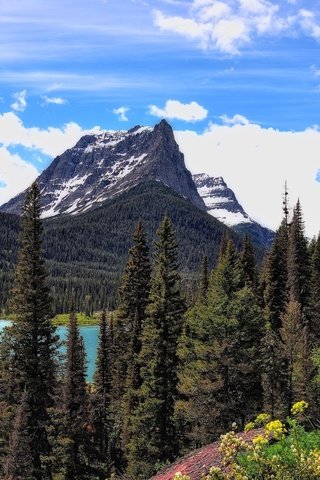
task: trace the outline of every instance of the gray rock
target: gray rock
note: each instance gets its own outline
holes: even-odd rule
[[[154,179],[165,184],[202,210],[206,210],[203,200],[199,195],[191,174],[186,168],[183,155],[180,151],[175,139],[171,126],[164,119],[153,128],[136,126],[128,131],[109,131],[96,135],[87,135],[82,137],[75,146],[53,160],[50,166],[37,179],[42,195],[43,217],[48,217],[65,214],[77,214],[98,206],[107,200],[121,193],[146,180]],[[11,213],[20,213],[23,202],[24,192],[0,207],[1,211]]]

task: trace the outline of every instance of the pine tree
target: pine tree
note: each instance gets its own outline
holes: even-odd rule
[[[197,294],[198,300],[202,303],[206,303],[207,299],[207,295],[209,284],[208,260],[208,259],[209,258],[205,255],[202,259],[200,269],[199,283],[198,292],[198,296]]]
[[[103,462],[106,466],[107,474],[110,466],[110,437],[111,433],[110,416],[111,386],[111,350],[112,346],[111,342],[110,331],[107,327],[107,321],[106,312],[103,310],[100,320],[100,325],[99,340],[94,378],[95,393],[93,403],[95,432],[94,439],[98,449],[100,462]]]
[[[32,470],[31,477],[36,480],[51,479],[50,465],[43,459],[50,454],[50,447],[47,436],[46,428],[49,423],[48,408],[52,405],[55,380],[55,355],[57,347],[57,338],[55,330],[50,321],[51,313],[51,303],[42,253],[42,226],[40,218],[40,195],[38,187],[35,182],[27,192],[22,213],[22,229],[20,237],[20,250],[11,301],[11,307],[14,318],[13,325],[10,330],[12,352],[10,356],[10,364],[11,380],[14,384],[15,396],[15,401],[19,403],[23,392],[28,391],[29,425],[29,434],[30,448],[32,459]]]
[[[129,445],[128,466],[128,474],[136,479],[146,478],[154,471],[156,463],[172,460],[177,453],[177,444],[173,419],[174,405],[177,394],[177,346],[182,326],[182,318],[184,307],[180,292],[180,278],[178,273],[177,248],[174,231],[170,219],[166,216],[159,227],[155,244],[155,274],[151,284],[150,303],[147,309],[147,317],[143,328],[142,341],[142,346],[139,358],[141,367],[140,371],[142,383],[139,393],[139,402],[132,417],[132,430],[133,434]]]
[[[310,310],[309,321],[311,341],[314,348],[320,348],[320,234],[317,239],[314,243],[312,255],[311,260],[311,285],[310,306]]]
[[[288,277],[287,284],[290,297],[301,305],[302,312],[304,315],[309,300],[310,288],[310,261],[308,253],[308,249],[307,240],[304,234],[304,224],[301,209],[300,202],[298,201],[294,209],[292,221],[289,228],[288,247]]]
[[[88,437],[86,429],[86,424],[88,420],[88,403],[85,373],[85,354],[83,340],[80,334],[75,313],[71,312],[69,320],[67,344],[66,381],[65,379],[63,406],[64,422],[62,429],[64,437],[65,451],[64,457],[62,460],[62,472],[64,480],[78,480],[85,478],[86,470],[86,451],[88,444]]]
[[[225,295],[230,299],[234,294],[237,291],[241,288],[241,265],[238,252],[236,250],[233,241],[229,240],[226,247],[224,255],[221,258],[219,263],[212,276],[212,280],[214,284],[220,284],[223,291]]]
[[[288,298],[287,282],[288,282],[287,264],[288,246],[288,228],[285,218],[278,230],[270,252],[267,258],[264,272],[265,274],[265,279],[264,302],[266,319],[275,332],[278,332],[281,325],[281,317],[285,310]]]
[[[242,272],[241,273],[241,280],[243,285],[253,289],[255,292],[257,289],[257,271],[256,267],[255,254],[253,246],[249,236],[245,235],[241,253],[240,254],[240,259]]]
[[[242,425],[251,416],[260,409],[262,397],[260,365],[259,361],[260,353],[259,349],[262,329],[262,313],[254,293],[247,287],[241,289],[239,259],[232,243],[229,242],[224,255],[213,273],[208,295],[208,306],[196,305],[187,313],[184,330],[179,345],[179,354],[181,365],[179,371],[179,384],[180,398],[176,404],[175,415],[180,428],[180,441],[183,449],[195,448],[212,441],[229,428],[234,421]],[[250,396],[251,402],[247,401]]]
[[[133,234],[133,245],[129,252],[127,264],[119,291],[120,301],[117,312],[116,322],[114,324],[114,352],[112,398],[114,423],[114,452],[119,452],[114,460],[117,468],[121,468],[122,461],[119,447],[120,443],[125,451],[131,437],[131,415],[136,404],[136,392],[141,383],[138,359],[141,348],[141,334],[145,316],[145,312],[149,298],[151,269],[149,257],[149,250],[144,230],[141,221],[139,221]]]
[[[271,414],[272,418],[285,418],[288,412],[286,394],[287,396],[288,374],[288,365],[285,348],[278,332],[275,331],[267,321],[264,331],[264,334],[261,345],[262,375],[263,397],[263,407],[265,411]]]
[[[20,405],[17,410],[12,433],[6,467],[5,470],[5,480],[34,480],[33,471],[33,460],[32,452],[30,447],[31,443],[30,438],[30,426],[31,414],[29,406],[29,400],[27,390],[25,390],[22,396]]]
[[[287,365],[287,387],[285,393],[287,415],[290,414],[290,410],[293,404],[301,399],[308,400],[310,373],[310,363],[309,350],[306,346],[307,339],[306,330],[306,326],[304,325],[301,307],[298,301],[291,297],[285,312],[282,317],[282,325],[280,333]]]
[[[287,286],[290,297],[285,315],[282,317],[290,328],[287,334],[285,324],[283,325],[282,338],[284,333],[286,333],[287,341],[289,376],[289,389],[288,402],[297,401],[299,396],[312,402],[310,386],[313,370],[311,362],[312,336],[312,322],[310,314],[310,279],[311,275],[309,254],[308,249],[308,243],[304,233],[304,224],[299,200],[294,209],[292,221],[290,225],[288,243],[288,277]],[[295,335],[294,329],[298,330],[297,337]]]

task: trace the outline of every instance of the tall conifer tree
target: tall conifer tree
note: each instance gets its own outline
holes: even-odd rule
[[[255,292],[257,288],[257,273],[255,257],[254,249],[251,241],[249,236],[245,235],[242,248],[240,255],[241,268],[242,270],[241,274],[241,278],[243,285],[253,289]]]
[[[266,320],[277,334],[281,325],[281,317],[285,310],[288,299],[287,283],[288,281],[287,262],[288,248],[288,229],[286,219],[284,219],[281,224],[278,230],[270,252],[267,258],[264,272],[265,274],[264,280],[265,280],[264,300]]]
[[[5,474],[5,480],[34,480],[33,471],[33,461],[31,449],[30,432],[30,414],[28,394],[26,390],[25,390],[22,396],[20,405],[17,410],[12,432]]]
[[[200,269],[199,283],[198,294],[198,300],[202,303],[206,303],[207,301],[207,296],[209,284],[209,275],[208,262],[208,258],[206,254],[202,259]]]
[[[310,332],[312,344],[314,348],[320,348],[320,234],[314,244],[311,260],[311,284],[310,307]]]
[[[32,469],[31,478],[37,480],[51,479],[50,465],[44,460],[50,453],[50,447],[47,436],[46,427],[50,423],[47,408],[51,406],[52,402],[55,379],[55,354],[57,347],[57,337],[51,321],[51,301],[47,284],[47,275],[45,270],[42,249],[42,224],[40,218],[40,195],[38,186],[35,182],[27,192],[22,212],[22,229],[20,237],[20,250],[11,301],[11,308],[14,315],[13,325],[10,330],[12,353],[10,357],[10,364],[11,378],[15,385],[15,393],[16,401],[20,402],[23,391],[27,391],[29,440],[32,459]]]
[[[175,415],[178,423],[181,427],[180,435],[182,448],[195,448],[212,441],[229,428],[234,420],[242,424],[261,407],[261,385],[259,363],[259,351],[262,327],[262,313],[254,293],[247,287],[241,289],[241,271],[239,257],[232,242],[228,242],[226,251],[213,273],[208,294],[208,301],[206,306],[198,304],[187,312],[184,331],[179,344],[180,367],[179,372],[179,389],[181,397],[176,404]],[[251,399],[250,405],[247,400],[249,395]]]
[[[174,231],[170,219],[166,216],[159,227],[155,244],[155,273],[152,282],[150,297],[150,303],[147,309],[147,317],[144,325],[142,337],[142,348],[140,354],[141,375],[142,383],[139,393],[139,404],[134,411],[132,422],[132,429],[133,433],[129,446],[129,458],[128,472],[131,477],[136,479],[148,477],[154,470],[156,463],[172,460],[177,453],[177,442],[173,420],[174,404],[177,394],[177,367],[178,363],[177,346],[182,327],[182,318],[184,307],[180,292],[180,279],[178,271],[177,248]]]
[[[86,477],[86,450],[88,446],[88,438],[86,430],[86,424],[88,421],[88,402],[86,386],[85,369],[85,354],[83,340],[80,334],[75,313],[71,311],[69,322],[67,341],[67,349],[66,378],[64,388],[63,410],[64,416],[63,432],[65,439],[65,452],[63,460],[62,472],[64,480],[80,480]]]
[[[306,314],[306,309],[310,293],[310,263],[307,240],[304,234],[304,225],[300,202],[298,201],[294,209],[292,221],[289,228],[288,249],[288,282],[287,280],[288,289],[291,299],[301,304],[302,314]]]
[[[122,444],[123,449],[126,450],[131,437],[131,415],[136,403],[136,393],[141,384],[138,358],[141,348],[141,334],[145,316],[145,312],[149,299],[151,267],[149,257],[149,250],[145,233],[141,221],[139,221],[133,233],[133,245],[129,251],[128,259],[121,285],[119,290],[120,300],[114,325],[114,351],[112,392],[113,412],[115,452],[120,450],[118,445]],[[121,466],[121,455],[116,453],[115,464],[119,469]]]
[[[109,442],[110,438],[110,412],[111,390],[111,342],[110,329],[107,328],[107,320],[106,313],[104,310],[101,315],[100,322],[99,340],[94,378],[95,392],[94,412],[95,421],[94,419],[96,433],[95,438],[98,448],[100,460],[104,461],[108,463],[110,460]]]

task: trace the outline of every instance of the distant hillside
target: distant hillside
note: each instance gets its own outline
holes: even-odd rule
[[[196,279],[202,255],[208,254],[212,267],[216,260],[222,236],[227,235],[234,239],[235,243],[240,247],[241,241],[240,237],[207,213],[201,210],[160,182],[147,181],[106,202],[102,206],[83,214],[72,216],[62,216],[45,220],[45,256],[47,260],[56,312],[66,311],[70,306],[71,297],[75,297],[78,310],[95,308],[101,308],[104,298],[108,306],[114,306],[117,288],[131,242],[131,236],[135,225],[141,217],[151,246],[158,226],[165,213],[170,215],[176,230],[184,288],[192,284]],[[9,282],[16,256],[16,243],[19,221],[18,216],[0,213],[0,255],[2,269],[0,273],[0,306],[4,306],[8,294]]]

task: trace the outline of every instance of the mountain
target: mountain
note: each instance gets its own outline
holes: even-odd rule
[[[206,206],[209,196],[202,198],[205,184],[198,190],[190,172],[186,169],[183,155],[179,150],[170,125],[164,120],[153,128],[138,126],[126,132],[106,132],[82,137],[75,146],[56,158],[37,180],[41,189],[44,212],[44,251],[50,278],[50,284],[56,312],[67,311],[73,301],[78,311],[89,308],[114,307],[117,296],[117,289],[131,243],[131,237],[136,223],[142,219],[152,249],[156,230],[164,215],[168,212],[176,230],[183,288],[193,287],[197,278],[201,257],[207,253],[212,267],[218,255],[222,238],[230,237],[239,248],[243,239],[240,235],[209,214],[211,210]],[[0,308],[5,305],[12,280],[12,274],[17,254],[17,238],[19,227],[19,216],[24,196],[23,192],[0,208],[0,302]],[[253,233],[257,256],[261,260],[267,240],[261,236],[261,227],[253,223],[259,231]],[[242,223],[233,228],[241,228]]]
[[[233,191],[226,184],[222,177],[210,177],[208,174],[202,173],[193,175],[193,179],[196,185],[199,194],[202,198],[206,206],[208,213],[227,225],[232,227],[241,223],[252,223],[254,222],[244,210],[242,206],[239,203]]]
[[[262,226],[248,215],[238,201],[233,191],[227,185],[222,177],[212,177],[205,173],[193,175],[193,179],[197,188],[198,192],[205,204],[208,213],[237,232],[242,235],[248,234],[252,239],[254,243],[259,245],[270,246],[274,238],[274,231]]]
[[[201,210],[206,210],[204,203],[198,193],[190,172],[185,167],[184,158],[175,140],[171,126],[164,119],[153,128],[137,126],[128,131],[107,131],[100,134],[83,136],[74,147],[54,159],[50,166],[39,176],[38,181],[42,196],[43,210],[43,217],[49,217],[66,214],[79,214],[101,205],[106,201],[126,191],[140,183],[150,179],[158,181],[170,187]],[[3,212],[19,214],[23,203],[23,192],[0,208]]]

